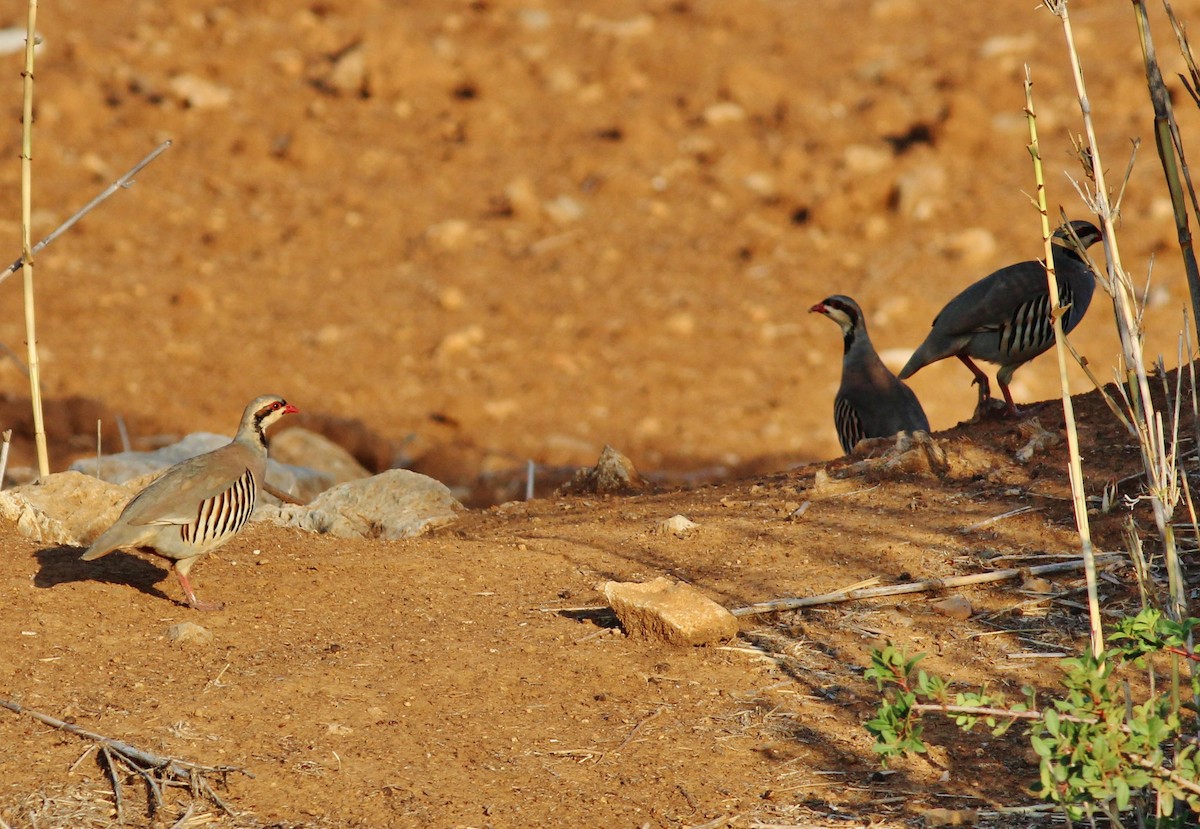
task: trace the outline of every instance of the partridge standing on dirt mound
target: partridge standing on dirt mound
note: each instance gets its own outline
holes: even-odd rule
[[[898,375],[903,380],[930,363],[955,355],[972,371],[979,386],[979,413],[985,412],[991,399],[988,377],[970,358],[999,364],[997,378],[1010,416],[1018,414],[1008,386],[1014,370],[1047,350],[1055,342],[1045,267],[1041,261],[1024,261],[996,271],[966,288],[946,305],[933,321],[932,330]],[[1065,310],[1062,320],[1064,333],[1070,332],[1081,321],[1094,293],[1095,277],[1070,238],[1072,228],[1083,250],[1103,238],[1099,229],[1089,222],[1076,220],[1059,228],[1053,235],[1053,254],[1060,304]]]
[[[119,547],[143,547],[160,556],[174,561],[174,569],[191,607],[202,610],[220,610],[224,605],[197,600],[186,575],[196,560],[234,537],[249,519],[264,480],[268,450],[265,429],[282,417],[299,410],[276,395],[263,395],[252,401],[245,409],[236,436],[228,445],[173,465],[128,503],[115,523],[94,541],[81,558],[87,562],[101,557]]]
[[[834,403],[835,427],[843,450],[848,454],[861,439],[876,437],[889,437],[901,431],[929,431],[928,420],[916,395],[888,369],[879,357],[870,340],[861,308],[853,299],[842,295],[834,295],[813,306],[809,311],[824,314],[842,328],[844,342],[844,352],[841,383]]]

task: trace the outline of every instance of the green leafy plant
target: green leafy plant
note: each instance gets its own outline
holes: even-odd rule
[[[1194,735],[1198,726],[1195,709],[1179,705],[1175,688],[1157,692],[1150,658],[1159,653],[1195,660],[1187,641],[1200,620],[1171,621],[1156,609],[1146,609],[1136,616],[1121,620],[1109,636],[1112,646],[1096,657],[1090,653],[1063,661],[1062,695],[1039,708],[1034,690],[1026,687],[1021,701],[1010,702],[1003,694],[986,690],[953,693],[945,680],[917,667],[922,655],[910,657],[891,645],[873,651],[866,677],[875,681],[883,697],[875,717],[865,724],[884,762],[899,755],[924,752],[922,716],[933,711],[952,718],[959,727],[968,731],[983,723],[996,736],[1022,721],[1028,723],[1030,743],[1039,760],[1039,778],[1030,787],[1036,795],[1062,806],[1073,820],[1097,808],[1116,821],[1119,814],[1139,804],[1154,804],[1153,813],[1166,825],[1181,824],[1200,812],[1200,760]],[[1133,703],[1127,673],[1141,667],[1151,677],[1145,701]],[[1193,678],[1193,697],[1198,689]]]

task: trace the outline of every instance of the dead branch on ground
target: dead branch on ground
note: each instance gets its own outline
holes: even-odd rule
[[[229,773],[236,772],[254,777],[249,771],[235,766],[207,766],[170,756],[160,755],[137,747],[123,741],[101,735],[48,715],[29,709],[11,700],[0,699],[0,707],[28,716],[54,728],[65,731],[93,742],[112,785],[118,820],[122,820],[123,798],[120,778],[126,774],[141,778],[146,786],[152,812],[164,806],[163,788],[171,786],[188,788],[193,797],[205,797],[230,816],[237,815],[215,792],[206,776],[219,775],[223,783]]]

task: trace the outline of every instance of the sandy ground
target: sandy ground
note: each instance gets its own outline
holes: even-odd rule
[[[1053,663],[1007,658],[1012,652],[1078,647],[1078,611],[1004,587],[968,590],[976,617],[951,623],[922,596],[747,619],[731,647],[677,650],[626,638],[600,606],[599,583],[667,575],[693,583],[727,606],[854,585],[976,572],[1000,554],[1031,561],[1076,550],[1060,446],[1021,467],[1011,457],[1028,438],[1017,423],[966,425],[975,397],[961,365],[935,364],[911,381],[956,464],[947,476],[856,477],[846,489],[821,489],[814,474],[839,454],[830,413],[841,365],[837,330],[807,308],[831,293],[851,294],[866,308],[876,346],[898,368],[953,293],[998,266],[1040,255],[1021,81],[1032,70],[1051,203],[1083,218],[1069,136],[1082,131],[1058,21],[1029,3],[931,4],[905,0],[549,3],[211,2],[63,2],[41,8],[35,149],[35,236],[45,234],[164,139],[173,146],[121,192],[37,258],[38,337],[54,470],[94,451],[98,418],[106,451],[120,447],[119,420],[137,447],[195,430],[230,432],[247,399],[280,392],[375,471],[404,464],[449,483],[472,508],[456,526],[410,542],[346,542],[255,528],[194,570],[197,587],[229,608],[201,618],[214,643],[185,649],[165,641],[169,625],[194,618],[161,562],[119,553],[91,566],[0,527],[0,696],[159,753],[239,769],[219,791],[237,817],[199,800],[190,821],[243,826],[687,826],[912,821],[925,807],[1018,805],[1034,770],[1015,735],[998,748],[979,735],[880,777],[865,730],[875,692],[860,676],[871,646],[891,638],[966,682],[1051,684]],[[0,818],[13,826],[107,826],[113,794],[85,742],[0,710],[0,797]],[[1129,4],[1080,2],[1071,6],[1110,182],[1119,184],[1134,138],[1150,142],[1151,121]],[[1149,349],[1174,365],[1185,289],[1154,149],[1145,144],[1123,199],[1124,264],[1142,280],[1154,262],[1147,321]],[[0,287],[0,341],[21,359],[0,359],[1,413],[17,433],[12,464],[31,465],[19,278]],[[553,486],[611,444],[658,484],[654,493],[618,498],[554,498]],[[1095,398],[1081,403],[1089,495],[1133,471],[1134,453]],[[20,57],[8,56],[2,184],[11,196],[0,227],[19,254]],[[1072,340],[1108,380],[1118,345],[1102,293]],[[1013,393],[1026,403],[1057,394],[1052,356],[1018,371]],[[657,535],[652,528],[677,513],[702,525],[686,540]],[[1163,20],[1154,20],[1166,76],[1182,70]],[[1100,545],[1119,548],[1120,514],[1097,516]],[[539,499],[515,504],[528,461],[536,463]],[[1176,90],[1185,136],[1198,129],[1196,108]],[[173,791],[159,819],[178,822],[189,798]],[[1031,413],[1054,431],[1062,414],[1052,403]],[[964,529],[1024,505],[1035,509],[964,533]],[[148,820],[130,784],[131,822]],[[1200,4],[1178,2],[1183,18],[1200,20]]]

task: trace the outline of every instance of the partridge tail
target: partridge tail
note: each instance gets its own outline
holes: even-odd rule
[[[137,544],[139,539],[129,537],[129,534],[121,523],[117,523],[96,538],[81,557],[82,561],[91,561],[99,558],[122,546],[128,545],[132,546]]]
[[[925,356],[925,344],[922,344],[912,355],[897,376],[901,379],[907,379],[917,372],[917,371],[932,361]]]
[[[81,561],[91,561],[99,558],[113,551],[117,547],[113,546],[107,546],[94,543],[81,557]]]

